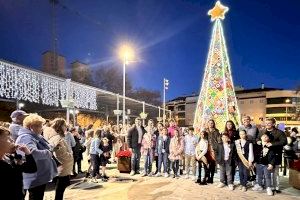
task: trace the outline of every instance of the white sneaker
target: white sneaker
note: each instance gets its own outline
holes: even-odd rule
[[[241,184],[239,187],[239,190],[242,190],[243,188],[243,186]]]
[[[252,189],[254,191],[262,191],[263,189],[260,185],[256,184]]]
[[[188,173],[185,177],[185,179],[188,179],[189,177]]]
[[[157,177],[161,176],[161,173],[159,172],[154,176]]]
[[[192,181],[195,181],[196,180],[196,176],[192,176]]]
[[[247,190],[247,188],[243,186],[242,188],[242,192],[246,192]]]
[[[164,175],[165,178],[168,178],[169,176],[168,172],[167,174],[166,172]]]
[[[273,192],[271,188],[269,187],[265,190],[267,191],[267,195],[272,196],[273,196]]]
[[[224,183],[220,183],[216,186],[219,188],[222,188],[226,185]]]
[[[134,176],[135,175],[135,171],[131,171],[130,174],[130,176]]]
[[[234,188],[233,184],[229,184],[228,187],[231,192],[232,190],[233,192]]]

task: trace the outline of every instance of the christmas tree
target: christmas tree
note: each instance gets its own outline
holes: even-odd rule
[[[215,122],[218,129],[223,131],[227,120],[231,120],[238,126],[240,123],[240,116],[237,104],[231,72],[229,59],[221,21],[225,18],[225,14],[228,10],[228,7],[223,6],[219,1],[217,1],[214,8],[207,13],[211,16],[211,19],[214,23],[213,31],[203,79],[200,93],[195,113],[194,123],[194,127],[197,133],[204,129],[208,120],[213,119]]]

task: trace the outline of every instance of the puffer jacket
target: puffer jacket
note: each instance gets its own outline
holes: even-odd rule
[[[184,139],[185,138],[181,137],[178,138],[174,136],[171,140],[169,148],[170,153],[169,155],[169,159],[172,161],[177,160],[181,160],[183,159],[184,143]]]
[[[53,147],[54,155],[56,158],[62,165],[58,167],[58,176],[67,176],[72,174],[73,166],[73,154],[63,137],[58,134],[54,129],[50,127],[46,127],[43,132],[44,133],[44,137],[50,144]]]

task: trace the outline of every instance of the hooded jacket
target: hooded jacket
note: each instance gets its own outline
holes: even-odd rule
[[[57,176],[57,166],[55,162],[52,157],[51,148],[49,144],[42,136],[35,133],[25,128],[21,128],[19,131],[19,135],[15,143],[18,144],[25,144],[29,148],[36,163],[37,167],[37,172],[33,173],[23,173],[23,179],[24,189],[28,189],[32,188],[46,184],[50,181]]]

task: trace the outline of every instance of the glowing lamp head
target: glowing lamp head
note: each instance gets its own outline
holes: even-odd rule
[[[121,46],[119,51],[119,55],[122,60],[127,63],[128,62],[133,60],[134,58],[134,52],[133,48],[129,45],[127,44],[125,44]]]

